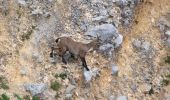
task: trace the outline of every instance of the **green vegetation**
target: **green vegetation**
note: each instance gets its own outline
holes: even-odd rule
[[[31,33],[32,35],[33,30],[32,29],[28,31],[28,32],[21,35],[21,40],[24,41],[30,39]]]
[[[3,76],[0,76],[0,89],[6,89],[4,90],[9,89],[9,86],[7,85],[8,83],[7,79]]]
[[[165,60],[165,64],[166,63],[170,64],[170,56],[167,56]]]
[[[162,85],[165,86],[167,86],[169,84],[169,80],[165,79],[162,80]]]
[[[14,94],[14,97],[18,98],[16,99],[19,100],[23,100],[18,94]]]
[[[164,79],[162,81],[162,85],[165,86],[169,85],[170,81],[170,74],[166,75],[165,75]]]
[[[34,96],[30,97],[29,95],[25,95],[23,98],[23,99],[20,100],[40,100],[38,96]],[[32,98],[33,99],[31,99],[31,98]]]
[[[31,100],[29,95],[26,95],[22,98],[25,100]]]
[[[54,91],[58,91],[61,87],[61,84],[59,82],[55,81],[51,83],[51,87]]]
[[[10,11],[6,8],[1,11],[4,16],[8,16],[9,12]]]
[[[38,96],[34,96],[33,95],[32,100],[39,100],[39,97]]]
[[[55,74],[55,78],[58,78],[59,77],[64,80],[65,79],[67,78],[67,74],[65,73],[61,73],[58,75],[59,74]]]
[[[33,32],[33,30],[37,27],[34,25],[32,25],[30,29],[25,33],[24,32],[21,36],[21,40],[24,41],[30,39],[30,37]]]
[[[10,99],[5,93],[1,95],[0,100],[10,100]]]

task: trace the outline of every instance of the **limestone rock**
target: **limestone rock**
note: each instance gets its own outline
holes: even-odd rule
[[[36,95],[44,92],[47,88],[47,84],[42,83],[38,84],[40,83],[32,83],[30,84],[26,84],[24,85],[25,89],[25,90],[30,91],[30,92],[32,95]]]
[[[119,71],[118,67],[114,65],[112,65],[112,75],[118,75],[118,71]]]
[[[85,35],[93,37],[95,37],[99,36],[99,37],[102,41],[103,42],[107,42],[112,40],[114,38],[112,37],[117,37],[118,36],[118,32],[116,28],[111,24],[101,24],[103,25],[95,26],[93,27],[88,30]]]

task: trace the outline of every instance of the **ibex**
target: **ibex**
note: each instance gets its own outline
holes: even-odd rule
[[[97,49],[100,45],[100,42],[98,37],[96,38],[98,39],[96,39],[91,42],[86,44],[79,42],[77,42],[73,40],[69,37],[59,37],[61,38],[57,38],[55,42],[56,42],[58,47],[57,48],[51,47],[51,50],[50,57],[53,57],[53,52],[54,50],[58,50],[57,54],[62,57],[62,62],[66,64],[67,64],[66,60],[64,59],[64,55],[68,50],[69,52],[69,53],[75,57],[76,57],[80,58],[82,62],[82,66],[85,68],[86,68],[87,71],[89,71],[89,67],[88,69],[85,58],[86,54],[90,49],[97,50]]]

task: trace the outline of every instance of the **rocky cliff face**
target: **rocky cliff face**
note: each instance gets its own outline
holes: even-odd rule
[[[170,59],[169,47],[170,43],[170,20],[169,16],[170,4],[169,0],[97,0],[77,0],[73,1],[67,0],[0,0],[0,42],[1,46],[0,51],[0,99],[7,95],[12,100],[19,99],[29,100],[29,98],[38,98],[44,100],[61,100],[65,99],[88,100],[140,100],[147,100],[154,99],[162,100],[164,99],[169,100],[170,94],[169,88],[170,78],[170,71],[169,67]],[[81,62],[72,59],[68,53],[65,56],[69,62],[66,66],[63,64],[60,57],[56,56],[54,58],[50,58],[50,47],[56,46],[55,39],[61,36],[69,36],[76,41],[87,43],[99,36],[102,42],[97,52],[89,52],[86,57],[87,63],[91,71],[89,72],[83,70],[82,67]]]

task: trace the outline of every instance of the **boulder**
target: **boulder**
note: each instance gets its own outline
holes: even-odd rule
[[[85,83],[87,83],[91,81],[93,77],[94,78],[97,78],[95,77],[100,76],[100,70],[97,68],[93,68],[89,71],[86,71],[86,69],[84,69],[84,73],[83,74],[85,79]]]
[[[169,48],[170,46],[170,39],[169,37],[166,41],[166,44]]]
[[[116,36],[116,39],[114,41],[114,48],[116,48],[120,46],[122,44],[123,40],[123,37],[120,33],[117,38]]]
[[[20,74],[23,76],[25,76],[28,72],[27,68],[26,67],[22,67],[20,70]]]
[[[138,39],[134,41],[133,44],[134,47],[139,50],[148,51],[151,49],[151,45],[150,42],[149,42],[142,40],[138,40]]]
[[[140,88],[143,93],[149,93],[149,91],[150,91],[152,87],[151,84],[150,84],[145,83],[141,85]]]
[[[90,82],[92,78],[92,74],[91,71],[86,71],[88,70],[84,69],[84,73],[83,73],[85,80],[86,83]]]
[[[25,90],[30,92],[33,96],[44,92],[47,88],[47,84],[42,83],[38,84],[40,83],[33,83],[29,84],[25,84],[24,86]]]
[[[117,100],[128,100],[127,96],[119,96],[118,95]]]
[[[94,18],[93,17],[92,21],[97,22],[106,21],[107,17],[108,16],[99,16]]]
[[[112,72],[112,75],[118,75],[118,71],[119,71],[118,67],[114,65],[112,65],[112,70],[111,68]]]
[[[73,85],[69,85],[66,89],[66,94],[72,94],[72,92],[76,87]]]
[[[114,48],[113,44],[107,43],[108,44],[104,44],[99,47],[99,51],[103,54],[109,57],[112,57],[112,52],[114,49]]]
[[[24,5],[25,7],[26,3],[26,0],[17,0],[19,4]]]
[[[115,95],[114,97],[113,95],[109,97],[109,100],[115,100]]]
[[[118,37],[118,32],[116,28],[111,24],[101,24],[103,25],[95,26],[93,27],[88,30],[85,34],[86,36],[95,37],[99,36],[99,38],[100,38],[102,42],[110,42],[113,38],[114,37]]]
[[[170,30],[169,30],[164,33],[169,36],[170,36]]]

